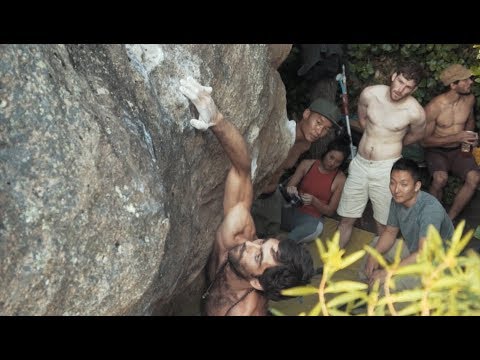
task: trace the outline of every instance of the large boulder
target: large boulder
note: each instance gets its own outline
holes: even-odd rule
[[[286,126],[285,89],[276,68],[288,53],[290,45],[0,45],[0,232],[0,315],[150,315],[156,306],[166,304],[192,284],[205,266],[222,212],[223,183],[230,164],[212,132],[200,132],[189,126],[189,120],[197,115],[194,107],[178,90],[180,79],[190,75],[203,84],[213,86],[213,96],[220,110],[236,125],[247,140],[253,159],[253,176],[256,191],[285,156],[291,143]]]

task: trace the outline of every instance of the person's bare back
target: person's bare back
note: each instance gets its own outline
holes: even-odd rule
[[[383,85],[376,85],[368,87],[363,90],[359,100],[359,113],[360,121],[365,127],[364,132],[359,145],[359,153],[363,158],[376,161],[397,158],[401,156],[402,149],[404,142],[404,138],[412,125],[422,127],[425,122],[425,117],[423,109],[416,99],[411,96],[406,97],[400,101],[393,101],[390,96],[390,87]]]

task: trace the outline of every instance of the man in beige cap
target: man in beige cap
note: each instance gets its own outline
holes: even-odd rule
[[[429,171],[433,178],[429,191],[433,195],[438,199],[442,199],[443,189],[447,183],[449,171],[464,180],[464,184],[458,192],[448,213],[449,217],[454,220],[471,198],[480,182],[480,174],[479,169],[470,151],[472,145],[477,145],[478,135],[475,131],[474,110],[475,98],[471,93],[472,79],[472,72],[460,64],[453,64],[441,72],[440,79],[447,88],[447,91],[433,98],[425,107],[427,123],[426,133],[422,144],[426,148],[425,157]],[[461,146],[462,142],[467,146],[463,152]]]

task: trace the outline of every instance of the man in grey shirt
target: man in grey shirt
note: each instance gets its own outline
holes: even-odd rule
[[[401,158],[394,163],[390,175],[390,182],[389,186],[392,197],[386,229],[381,236],[374,239],[373,247],[389,262],[393,261],[396,248],[399,242],[397,236],[400,230],[405,241],[405,245],[402,249],[400,266],[403,266],[414,263],[426,240],[428,227],[431,223],[438,231],[443,240],[451,239],[454,229],[452,222],[441,204],[434,196],[420,190],[421,184],[418,166],[413,160]],[[374,257],[368,256],[360,277],[371,285],[378,279],[383,282],[387,272],[382,268]],[[413,287],[418,283],[418,278],[410,277],[403,277],[396,280],[396,292]]]

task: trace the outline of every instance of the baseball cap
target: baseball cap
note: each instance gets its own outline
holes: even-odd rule
[[[339,124],[341,114],[337,106],[331,102],[324,98],[317,98],[310,104],[309,109],[324,116],[330,120],[335,126],[339,128],[341,127]]]
[[[444,85],[447,86],[454,82],[458,80],[463,80],[468,78],[472,76],[473,75],[471,71],[465,67],[459,64],[453,64],[448,67],[441,72],[440,76],[439,76]]]

